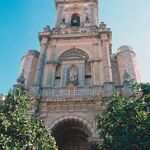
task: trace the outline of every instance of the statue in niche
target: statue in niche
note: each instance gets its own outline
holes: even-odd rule
[[[123,77],[124,81],[129,81],[131,78],[126,68],[124,71],[124,73]]]
[[[69,83],[72,83],[77,84],[78,74],[77,68],[74,66],[72,66],[69,70]]]
[[[24,69],[23,69],[18,79],[17,80],[18,85],[22,88],[25,88],[25,80],[24,73]]]

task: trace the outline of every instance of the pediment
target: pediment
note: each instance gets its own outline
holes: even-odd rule
[[[63,53],[60,58],[60,60],[72,60],[70,59],[74,60],[83,59],[88,59],[89,58],[87,54],[83,51],[75,48],[68,50]]]

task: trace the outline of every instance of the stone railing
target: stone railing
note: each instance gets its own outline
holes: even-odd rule
[[[67,100],[93,100],[100,99],[104,97],[111,97],[114,91],[117,90],[125,96],[128,96],[132,94],[132,91],[130,87],[125,85],[121,86],[113,86],[115,85],[111,82],[107,82],[103,84],[105,85],[99,86],[83,86],[85,87],[69,86],[65,87],[53,88],[47,87],[39,88],[39,86],[31,86],[29,92],[31,96],[38,96],[42,97],[42,99],[47,101],[64,100],[64,101]]]
[[[95,86],[91,87],[77,87],[73,88],[75,87],[68,88],[70,87],[66,88],[59,88],[55,89],[49,88],[43,88],[42,93],[42,97],[46,99],[47,98],[55,98],[55,99],[59,98],[63,99],[64,98],[69,98],[73,97],[71,98],[76,97],[74,98],[87,97],[100,96],[103,91],[103,88],[100,86]]]
[[[56,38],[56,37],[58,38],[67,37],[65,38],[69,37],[73,37],[71,36],[75,37],[78,36],[76,37],[80,36],[78,37],[87,36],[94,36],[98,35],[98,27],[94,26],[92,27],[72,27],[58,28],[54,28],[52,32],[51,38]]]
[[[78,37],[82,37],[82,36],[86,37],[93,36],[97,36],[101,33],[108,32],[106,33],[110,32],[111,34],[111,29],[109,28],[103,28],[95,26],[85,27],[67,27],[67,26],[63,28],[54,28],[52,31],[51,38],[63,38]]]

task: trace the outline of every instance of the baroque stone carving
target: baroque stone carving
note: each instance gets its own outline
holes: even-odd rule
[[[19,83],[23,88],[25,85],[25,79],[24,74],[24,70],[22,70],[22,72],[18,79],[17,80],[18,85]]]
[[[86,59],[90,57],[84,52],[83,51],[76,48],[72,48],[72,49],[66,51],[61,55],[60,60],[64,60],[68,58],[72,58],[72,57]]]
[[[125,68],[123,77],[124,81],[129,81],[131,78],[127,70]]]
[[[69,82],[77,83],[78,76],[78,72],[76,67],[74,66],[72,66],[69,70]]]
[[[21,70],[25,69],[25,73],[22,73],[18,80],[16,87],[21,84],[25,85],[29,83],[29,86],[24,87],[28,90],[28,93],[33,99],[30,112],[34,115],[36,115],[46,123],[51,128],[58,147],[58,149],[69,150],[79,149],[83,150],[87,150],[88,142],[95,142],[99,140],[98,136],[96,133],[96,126],[94,118],[97,113],[105,114],[106,106],[111,97],[114,90],[118,90],[123,95],[130,96],[132,93],[128,80],[130,76],[137,81],[139,81],[138,77],[139,75],[133,50],[128,46],[121,47],[116,54],[112,55],[112,33],[110,28],[107,28],[106,24],[102,22],[99,27],[98,14],[98,0],[55,0],[57,11],[56,25],[52,30],[48,25],[38,34],[41,47],[41,52],[30,51],[22,60]],[[73,142],[76,137],[82,137],[84,140],[88,140],[87,143],[79,143],[81,140],[77,139],[79,145]],[[87,130],[91,132],[82,132]],[[74,145],[78,145],[78,147],[74,147]],[[66,145],[71,147],[66,148]]]

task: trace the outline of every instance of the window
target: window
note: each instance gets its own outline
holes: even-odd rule
[[[80,26],[80,18],[79,14],[76,13],[72,15],[71,20],[71,26]]]
[[[89,20],[88,16],[86,16],[86,22],[90,21]]]
[[[63,18],[62,21],[62,23],[65,23],[65,18]]]
[[[89,79],[93,76],[89,75],[85,75],[85,78],[89,78]]]
[[[60,76],[56,76],[55,79],[58,80],[56,79],[61,79],[61,77]]]

